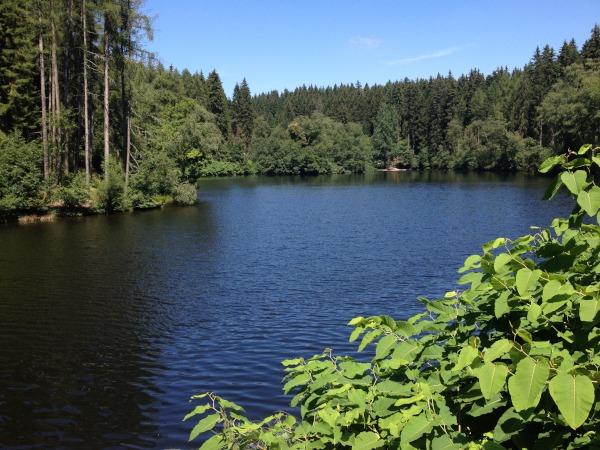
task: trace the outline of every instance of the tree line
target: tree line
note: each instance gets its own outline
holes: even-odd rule
[[[457,78],[451,73],[426,79],[391,81],[383,85],[342,84],[331,87],[305,86],[253,95],[245,78],[236,85],[230,98],[225,93],[216,69],[207,74],[164,67],[144,46],[152,37],[151,19],[143,12],[143,0],[16,0],[0,4],[0,211],[4,213],[57,206],[105,211],[150,207],[169,202],[194,203],[196,181],[203,176],[255,174],[279,175],[302,174],[360,173],[379,168],[463,170],[532,171],[550,154],[588,142],[597,144],[600,136],[600,27],[596,26],[580,49],[574,41],[565,41],[558,53],[548,45],[536,51],[522,69],[499,68],[487,76],[475,69]]]

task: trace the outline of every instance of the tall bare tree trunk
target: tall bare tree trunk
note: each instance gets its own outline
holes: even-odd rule
[[[50,169],[48,149],[48,139],[47,116],[46,89],[45,69],[44,52],[43,33],[41,24],[42,20],[41,15],[39,18],[40,26],[38,43],[39,45],[39,57],[40,79],[41,114],[42,139],[43,151],[43,161],[44,179],[48,181],[50,173]]]
[[[86,188],[89,192],[91,176],[90,139],[89,121],[88,88],[87,65],[87,21],[85,4],[86,0],[82,0],[82,16],[83,38],[83,64],[84,114],[84,152],[85,162],[86,184]]]
[[[51,0],[50,5],[50,12],[51,18],[50,22],[51,26],[51,91],[50,95],[51,99],[51,111],[53,114],[53,140],[59,150],[61,146],[61,132],[59,124],[61,109],[60,105],[58,64],[57,61],[57,41],[55,28],[54,11],[54,2]],[[56,163],[58,169],[60,165],[60,158]]]
[[[104,108],[104,170],[104,177],[107,182],[109,178],[109,55],[109,45],[108,20],[105,15],[104,30],[104,100],[103,104]]]
[[[122,35],[120,40],[120,63],[121,97],[122,119],[122,132],[123,138],[121,154],[124,161],[125,174],[126,178],[126,184],[127,186],[129,173],[130,141],[130,108],[127,87],[127,79],[126,75],[127,57],[131,49],[131,5],[129,0],[126,0],[121,3],[121,31]]]
[[[126,151],[125,174],[125,187],[128,188],[129,175],[130,171],[131,143],[131,121],[130,116],[127,116],[126,121]]]
[[[71,75],[72,58],[73,52],[73,0],[63,2],[66,26],[65,32],[64,47],[63,79],[62,96],[62,103],[65,107],[69,107],[69,99]],[[75,159],[76,151],[71,148],[68,141],[69,136],[65,136],[64,143],[64,169],[65,173],[69,173],[70,167],[74,168],[76,165]],[[76,144],[74,148],[78,148]]]

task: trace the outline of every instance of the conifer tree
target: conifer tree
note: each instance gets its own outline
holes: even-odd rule
[[[380,106],[377,117],[377,121],[373,135],[373,150],[374,158],[379,161],[384,167],[388,167],[396,155],[399,138],[398,116],[394,107],[385,103]]]
[[[233,114],[232,123],[232,130],[234,135],[242,139],[248,147],[249,145],[254,125],[254,112],[250,90],[245,78],[244,78],[241,85],[236,84],[234,90],[232,101],[232,110]]]
[[[563,69],[574,63],[581,62],[581,56],[578,49],[574,39],[571,39],[569,43],[565,40],[559,52],[558,61],[562,69]]]
[[[582,45],[581,55],[586,65],[600,62],[600,27],[597,23],[592,30],[590,38]]]
[[[223,138],[228,139],[230,132],[230,122],[227,99],[222,86],[220,78],[215,69],[209,75],[206,81],[208,102],[208,111],[216,115],[216,123],[222,134]]]

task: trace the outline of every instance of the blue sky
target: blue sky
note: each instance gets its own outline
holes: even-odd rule
[[[302,1],[280,0],[146,0],[144,11],[153,18],[154,40],[145,47],[156,53],[164,65],[206,74],[216,68],[226,93],[230,98],[234,85],[245,77],[253,94],[275,90],[293,89],[302,85],[331,86],[342,83],[384,84],[389,80],[427,78],[451,71],[457,77],[475,67],[487,75],[500,66],[521,68],[530,60],[535,48],[549,44],[558,52],[564,40],[574,38],[580,49],[595,24],[600,22],[600,0],[454,0],[406,1],[396,0],[306,0]]]

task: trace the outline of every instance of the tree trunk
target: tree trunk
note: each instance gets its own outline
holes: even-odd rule
[[[125,186],[127,189],[129,179],[130,167],[131,133],[131,121],[129,116],[127,116],[126,121],[126,146],[125,169]]]
[[[42,20],[41,15],[39,18],[40,26],[38,43],[39,45],[39,58],[40,80],[41,113],[42,140],[43,150],[43,161],[44,179],[49,180],[50,170],[48,147],[47,111],[46,94],[45,65],[44,54],[43,32],[41,24]]]
[[[62,103],[65,107],[69,107],[69,99],[71,75],[71,71],[73,48],[73,23],[73,0],[63,2],[63,6],[66,8],[65,12],[65,23],[66,21],[64,44],[64,53],[62,91]],[[63,154],[64,152],[64,172],[69,173],[71,168],[74,168],[76,164],[74,160],[75,158],[76,152],[70,148],[68,136],[65,136]]]
[[[127,100],[125,82],[126,82],[125,75],[125,71],[123,66],[120,70],[121,86],[121,98],[122,120],[122,134],[123,138],[121,151],[121,155],[125,166],[127,166],[127,157],[128,135],[129,119],[128,102]],[[123,53],[120,57],[124,59]],[[124,66],[124,60],[123,63]]]
[[[59,150],[61,146],[61,132],[59,124],[61,109],[60,105],[59,86],[59,79],[57,57],[57,49],[54,13],[54,2],[51,0],[50,5],[50,12],[51,18],[50,22],[51,26],[51,91],[50,95],[51,99],[51,111],[53,114],[53,123],[52,127],[53,131],[53,141]],[[58,170],[60,166],[60,156],[55,162]]]
[[[83,78],[84,112],[84,154],[85,162],[86,184],[86,188],[89,192],[90,187],[91,173],[90,142],[89,135],[90,137],[89,123],[88,88],[87,65],[87,22],[85,4],[86,0],[82,0],[82,16],[83,38]]]
[[[108,23],[108,19],[105,15],[104,30],[104,98],[103,102],[104,126],[103,133],[104,131],[104,176],[106,182],[109,178],[109,55],[109,42]]]

